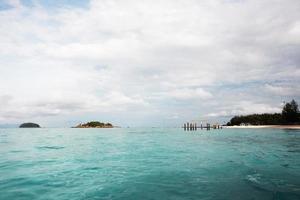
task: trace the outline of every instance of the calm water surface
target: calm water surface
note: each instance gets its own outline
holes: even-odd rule
[[[300,199],[300,130],[260,129],[227,129],[207,131],[185,132],[180,129],[132,129],[0,129],[0,199],[8,200],[63,199],[153,199],[161,200],[168,199],[260,199],[264,200],[273,199]]]

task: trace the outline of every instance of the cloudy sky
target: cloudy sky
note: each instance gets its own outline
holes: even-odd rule
[[[300,98],[300,0],[135,0],[0,0],[0,124],[16,124],[27,121],[39,122],[42,126],[64,127],[91,120],[108,121],[121,126],[177,126],[188,120],[228,121],[232,115],[281,111],[282,102]]]

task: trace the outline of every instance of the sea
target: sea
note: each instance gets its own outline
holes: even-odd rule
[[[49,128],[32,129],[28,128],[22,129],[7,128],[0,130],[0,200],[89,200],[106,199],[152,200],[190,200],[194,199],[207,200],[300,200],[300,130],[276,129],[225,129],[188,131],[178,128],[124,128],[102,129],[81,129],[69,128],[61,129]]]

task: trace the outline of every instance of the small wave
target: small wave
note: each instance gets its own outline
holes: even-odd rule
[[[11,150],[10,153],[22,153],[27,151],[21,150]]]
[[[265,192],[272,193],[276,190],[271,182],[265,179],[259,174],[250,174],[252,175],[247,175],[246,179],[247,181],[251,186],[257,190],[263,191]]]
[[[36,148],[41,149],[49,149],[52,150],[50,149],[55,150],[66,148],[62,146],[40,146]]]
[[[87,167],[82,170],[91,171],[103,169],[100,167]]]
[[[260,183],[260,179],[261,179],[259,174],[255,174],[251,175],[247,175],[246,180],[247,180],[252,183],[259,184]]]
[[[258,190],[269,193],[274,195],[279,194],[286,196],[294,195],[298,196],[298,187],[295,185],[288,183],[283,180],[273,179],[266,179],[268,178],[262,176],[259,174],[251,174],[253,175],[248,175],[246,178],[247,182],[254,188],[257,190]],[[277,199],[282,199],[280,198],[279,198]]]
[[[38,166],[47,166],[57,163],[57,160],[53,159],[52,160],[48,159],[50,160],[40,160],[33,163],[36,164]]]
[[[296,149],[297,150],[288,150],[288,152],[293,153],[299,153],[300,151],[300,150]]]
[[[290,167],[289,166],[289,164],[282,164],[280,165],[286,168]]]

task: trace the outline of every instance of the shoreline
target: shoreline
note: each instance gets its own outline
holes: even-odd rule
[[[300,125],[251,125],[247,126],[225,126],[222,128],[250,128],[248,129],[255,128],[267,128],[282,129],[300,129]]]

